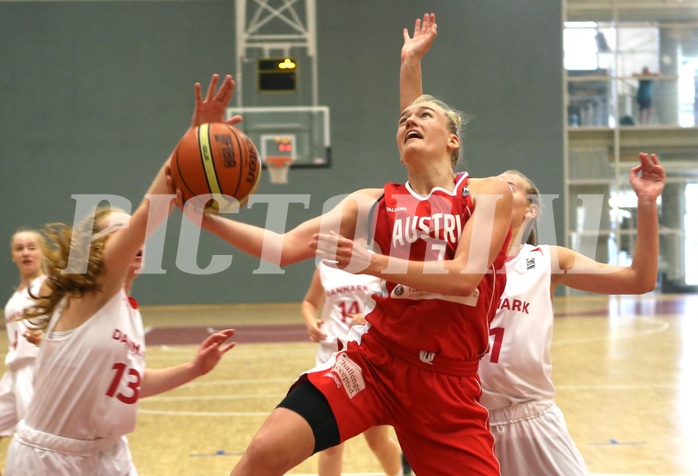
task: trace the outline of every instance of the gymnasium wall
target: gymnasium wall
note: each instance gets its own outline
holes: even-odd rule
[[[76,207],[75,194],[114,194],[136,206],[162,163],[188,125],[192,112],[194,82],[207,83],[212,73],[235,73],[234,1],[121,1],[38,2],[0,2],[0,160],[2,223],[0,231],[0,291],[8,297],[17,281],[17,271],[10,259],[9,238],[18,226],[37,227],[51,221],[73,222]],[[563,195],[563,160],[561,2],[554,0],[500,1],[482,0],[319,0],[317,4],[319,104],[331,107],[332,167],[328,169],[292,169],[288,185],[271,185],[265,171],[258,193],[263,194],[295,194],[307,196],[308,206],[296,204],[289,207],[288,227],[321,213],[324,202],[338,194],[406,179],[394,143],[399,112],[397,83],[403,26],[412,30],[414,19],[423,15],[426,2],[437,15],[439,37],[424,63],[424,89],[474,117],[467,129],[464,151],[468,170],[475,176],[493,175],[511,168],[521,169],[534,179],[543,193]],[[179,243],[181,215],[175,210],[167,224],[160,274],[145,274],[137,280],[133,292],[145,305],[301,301],[314,268],[311,262],[290,266],[281,274],[259,273],[260,263],[204,233],[199,243]],[[223,272],[195,274],[178,270],[176,258],[178,248],[198,255],[188,266],[204,269],[220,255],[232,256],[232,263]],[[268,207],[259,204],[240,212],[237,219],[264,226]],[[562,240],[562,197],[553,210],[545,210]]]

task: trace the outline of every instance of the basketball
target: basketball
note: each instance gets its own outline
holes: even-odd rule
[[[194,128],[190,128],[180,140],[175,149],[170,160],[171,173],[175,187],[181,190],[185,202],[194,197],[199,197],[206,212],[215,214],[235,211],[247,202],[250,196],[256,189],[260,179],[261,163],[258,152],[253,142],[241,131],[225,123],[207,123]]]

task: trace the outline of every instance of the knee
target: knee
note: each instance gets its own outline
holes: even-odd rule
[[[258,433],[252,440],[245,451],[244,458],[245,462],[248,467],[255,468],[261,474],[282,474],[290,468],[291,460],[291,455],[280,446],[270,434]]]
[[[269,416],[252,440],[248,446],[239,464],[242,470],[235,474],[248,474],[256,476],[280,476],[312,455],[315,443],[315,438],[311,427],[304,417],[292,410],[278,406]]]

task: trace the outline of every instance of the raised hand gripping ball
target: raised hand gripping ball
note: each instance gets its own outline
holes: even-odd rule
[[[175,149],[170,160],[171,173],[175,187],[181,190],[185,202],[194,197],[201,201],[200,205],[209,213],[224,213],[234,211],[245,204],[258,185],[261,173],[261,161],[254,143],[241,131],[225,123],[206,123],[194,128],[190,128],[180,140]]]

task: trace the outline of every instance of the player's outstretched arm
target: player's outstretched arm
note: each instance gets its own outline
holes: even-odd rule
[[[284,266],[315,257],[315,249],[311,242],[315,234],[322,232],[333,232],[355,237],[358,231],[365,234],[371,209],[382,193],[382,189],[363,189],[350,194],[329,211],[322,215],[306,221],[284,233],[279,233],[256,226],[236,221],[221,215],[214,215],[206,213],[189,203],[184,207],[180,191],[177,192],[176,204],[184,210],[184,214],[197,225],[226,241],[243,252],[280,266]]]
[[[662,193],[666,180],[665,172],[656,154],[639,153],[640,164],[632,168],[630,174],[630,182],[638,198],[637,209],[637,238],[631,265],[626,267],[611,265],[600,263],[575,251],[560,247],[553,248],[557,253],[560,272],[553,274],[553,283],[566,285],[580,290],[602,294],[641,294],[654,290],[658,269],[659,243],[657,199]]]
[[[208,336],[202,343],[195,356],[191,361],[181,365],[164,369],[146,369],[139,397],[145,397],[159,394],[183,385],[210,372],[220,361],[224,354],[235,346],[235,342],[225,343],[236,332],[232,329],[227,329]]]

